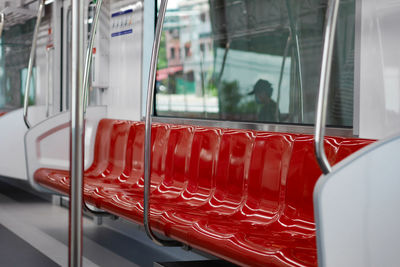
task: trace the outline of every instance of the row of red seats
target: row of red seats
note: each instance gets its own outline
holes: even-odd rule
[[[154,124],[152,139],[152,161],[151,226],[160,233],[240,265],[263,266],[317,266],[317,259],[313,205],[313,192],[315,184],[321,173],[314,156],[313,137],[308,135],[277,133],[177,125]],[[138,223],[143,222],[143,169],[144,123],[104,119],[98,124],[93,165],[85,172],[84,185],[84,196],[86,201],[100,208]],[[329,160],[333,165],[373,141],[369,140],[327,137],[326,148]],[[40,169],[35,174],[35,180],[40,184],[64,194],[69,194],[69,172],[60,170]]]

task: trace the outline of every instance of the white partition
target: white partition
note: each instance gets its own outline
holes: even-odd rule
[[[370,266],[399,266],[400,238],[400,177],[399,164],[400,136],[392,139],[376,143],[351,156],[333,168],[333,172],[326,176],[322,176],[315,189],[314,196],[315,215],[317,230],[319,266],[339,266],[343,267]]]
[[[400,53],[399,47],[400,43],[399,25],[400,21],[400,0],[356,0],[358,26],[356,30],[356,59],[355,70],[356,74],[355,81],[355,134],[363,138],[380,139],[387,138],[396,134],[400,133]]]
[[[42,191],[43,189],[34,182],[33,176],[36,170],[43,168],[49,168],[65,170],[69,170],[70,142],[70,112],[65,112],[44,121],[32,128],[27,133],[25,137],[26,161],[26,165],[29,183],[36,189]],[[85,168],[89,167],[93,160],[94,146],[98,123],[101,119],[106,117],[106,107],[89,107],[87,110],[85,125]]]
[[[18,109],[20,110],[11,111],[0,118],[0,175],[18,179],[27,180],[27,177],[25,165],[25,159],[24,136],[28,129],[23,120],[23,109]],[[28,120],[33,126],[41,121],[45,120],[46,116],[45,117],[46,110],[44,106],[29,106]]]

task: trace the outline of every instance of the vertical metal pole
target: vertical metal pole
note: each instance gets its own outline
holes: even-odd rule
[[[38,12],[37,19],[33,35],[32,45],[29,58],[28,69],[25,88],[23,115],[24,121],[28,129],[31,127],[31,126],[28,120],[28,108],[29,104],[30,86],[33,68],[33,66],[35,59],[36,53],[37,41],[39,30],[40,25],[45,5],[45,0],[40,0],[40,2]]]
[[[207,117],[207,112],[206,99],[205,84],[204,69],[203,71],[204,65],[204,52],[201,52],[201,59],[200,63],[201,75],[201,81],[202,93],[203,101],[202,99],[203,105],[203,111],[206,119]]]
[[[276,116],[278,122],[280,122],[280,114],[279,110],[281,95],[282,83],[285,69],[286,61],[291,43],[291,37],[290,34],[287,40],[283,56],[282,63],[281,67],[279,80],[278,85],[278,94],[277,99]]]
[[[297,69],[298,81],[300,91],[299,98],[299,102],[300,116],[299,123],[303,123],[304,117],[304,96],[303,75],[303,71],[302,65],[300,41],[298,31],[297,24],[294,19],[293,16],[292,8],[291,8],[289,0],[286,0],[286,2],[288,13],[289,23],[291,35],[291,39],[294,41],[295,49],[295,56]]]
[[[46,71],[47,75],[47,82],[46,99],[46,118],[48,118],[50,113],[50,106],[49,102],[50,96],[50,89],[51,85],[50,78],[50,54],[49,56],[50,51],[47,49],[46,53],[47,61]]]
[[[315,138],[315,152],[318,163],[323,173],[327,174],[331,172],[332,168],[327,158],[324,146],[324,140],[327,114],[328,100],[330,85],[331,71],[333,56],[335,37],[338,15],[340,0],[329,0],[328,4],[325,24],[324,41],[321,71],[318,100],[316,113]]]
[[[79,104],[83,107],[82,121],[84,121],[84,115],[86,112],[87,103],[88,91],[90,72],[92,62],[93,54],[94,39],[96,34],[103,0],[97,0],[96,6],[95,17],[93,18],[93,22],[88,46],[86,52],[85,58],[84,69],[82,89],[83,90],[82,95],[83,95],[82,100],[83,102]],[[107,216],[116,217],[110,214],[111,213],[91,209],[84,200],[82,200],[83,208],[97,216]],[[84,136],[84,128],[82,134]],[[83,182],[81,186],[84,186]],[[83,124],[83,129],[85,126]]]
[[[50,112],[50,107],[53,107],[53,53],[54,47],[49,47],[46,52],[47,60],[47,84],[46,103],[46,117],[48,118],[52,112]]]
[[[0,39],[2,36],[3,30],[5,21],[5,17],[4,13],[0,13]]]
[[[71,179],[70,192],[70,209],[69,250],[69,267],[82,267],[82,214],[83,192],[82,192],[84,160],[84,135],[83,95],[82,85],[83,79],[84,31],[83,29],[84,1],[76,0],[72,0],[72,82],[71,86],[72,90],[71,126],[70,174]]]
[[[72,39],[71,35],[72,17],[72,13],[71,15],[72,10],[69,6],[67,13],[67,27],[66,25],[67,33],[67,37],[66,62],[66,70],[67,74],[66,83],[66,110],[70,110],[70,104],[71,84],[71,45]]]
[[[227,59],[230,49],[230,41],[227,36],[227,42],[225,46],[225,49],[222,63],[220,72],[219,73],[217,80],[215,84],[218,89],[219,90],[224,72]],[[223,114],[221,108],[222,104],[222,100],[220,96],[218,96],[219,117],[221,120]]]
[[[298,73],[298,77],[300,89],[300,95],[299,93],[300,99],[299,103],[300,105],[300,116],[299,123],[304,123],[304,92],[303,79],[302,62],[300,48],[300,43],[299,36],[296,29],[295,37],[295,41],[296,51],[295,50],[297,63]]]
[[[157,66],[162,32],[167,6],[168,0],[161,0],[161,3],[157,21],[156,29],[152,51],[148,88],[148,92],[146,106],[145,129],[145,138],[144,161],[144,225],[146,233],[153,242],[161,246],[179,246],[182,244],[173,240],[163,240],[156,236],[153,232],[150,225],[150,200],[151,174],[150,176],[151,168],[151,147],[152,115],[154,100],[154,95],[156,75]]]

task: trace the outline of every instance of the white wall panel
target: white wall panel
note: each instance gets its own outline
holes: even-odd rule
[[[140,111],[142,95],[142,49],[143,45],[142,41],[143,37],[143,1],[111,1],[111,14],[124,10],[133,9],[133,13],[131,17],[133,23],[132,27],[125,26],[125,20],[130,16],[121,16],[121,19],[117,19],[117,23],[124,23],[122,26],[113,25],[114,21],[111,21],[110,30],[110,34],[123,31],[129,28],[133,29],[133,33],[112,37],[110,40],[110,88],[105,90],[102,104],[108,105],[108,117],[119,119],[140,120]]]
[[[400,51],[399,47],[400,41],[400,0],[361,0],[357,2],[361,27],[361,31],[359,34],[359,57],[356,66],[360,69],[355,72],[360,74],[355,84],[359,84],[359,88],[356,88],[356,102],[359,94],[359,102],[356,106],[355,114],[360,117],[355,119],[355,127],[360,137],[381,139],[400,132]]]
[[[1,117],[0,122],[0,151],[3,153],[0,153],[0,175],[13,178],[27,180],[25,155],[24,138],[25,135],[28,130],[23,120],[23,109],[19,109],[8,113]],[[34,126],[45,119],[45,106],[31,106],[29,109],[28,118],[30,123]]]
[[[141,117],[145,116],[146,109],[147,91],[150,65],[152,48],[154,36],[155,22],[155,1],[144,1],[144,16],[143,23],[144,29],[146,29],[143,33],[143,66],[142,64],[143,69],[142,80],[142,98]]]

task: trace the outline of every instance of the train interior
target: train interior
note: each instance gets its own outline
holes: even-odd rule
[[[400,40],[396,24],[400,23],[400,0],[342,0],[27,0],[0,1],[0,266],[397,266],[400,214],[398,210],[400,181],[395,159],[400,147],[400,51],[397,47]]]

